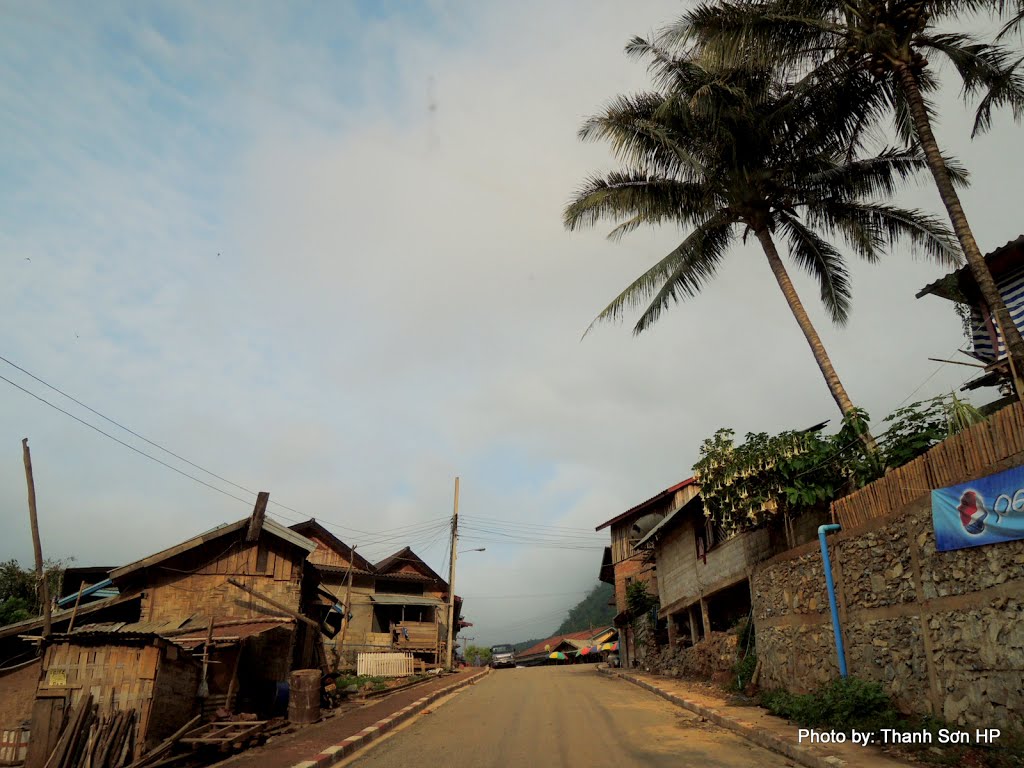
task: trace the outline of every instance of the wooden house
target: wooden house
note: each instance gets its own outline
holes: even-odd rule
[[[321,585],[321,597],[327,597],[325,603],[341,611],[347,595],[352,604],[348,613],[352,616],[344,628],[344,633],[339,631],[333,638],[325,637],[324,644],[330,658],[337,664],[340,660],[335,654],[342,654],[349,658],[353,653],[390,649],[389,642],[378,648],[369,636],[373,631],[369,597],[374,591],[374,565],[315,520],[311,519],[291,526],[292,530],[307,538],[315,544],[315,549],[308,557],[307,562],[319,572]],[[351,590],[347,587],[351,578]]]
[[[374,592],[371,598],[374,632],[390,633],[393,648],[432,657],[436,664],[444,656],[447,639],[447,614],[449,595],[448,583],[435,572],[408,546],[375,564]],[[462,600],[456,594],[454,598],[454,615],[453,644],[460,627]]]
[[[250,517],[219,527],[150,556],[111,571],[111,579],[122,594],[140,594],[140,619],[160,635],[190,649],[207,643],[207,635],[215,671],[208,682],[207,710],[222,706],[234,709],[239,698],[249,711],[267,711],[277,683],[287,680],[291,669],[323,667],[320,626],[328,608],[318,594],[319,574],[304,563],[317,544],[267,518],[254,530]]]
[[[627,602],[627,591],[633,583],[643,583],[650,594],[657,594],[658,586],[655,562],[641,551],[635,550],[635,545],[652,529],[666,517],[682,507],[698,493],[698,487],[692,477],[660,492],[654,496],[597,526],[595,530],[610,529],[611,545],[606,553],[599,575],[600,580],[614,585],[616,612],[614,623],[620,630],[620,644],[624,666],[632,664],[636,653]]]
[[[316,549],[308,558],[320,574],[322,593],[333,595],[333,604],[342,605],[348,593],[348,578],[352,579],[348,610],[351,617],[344,631],[325,643],[329,657],[332,650],[344,657],[337,661],[350,665],[356,653],[367,652],[409,651],[425,662],[440,663],[446,643],[448,584],[407,546],[376,564],[368,561],[314,519],[290,527],[316,544]],[[455,617],[460,617],[461,600],[456,596]]]
[[[964,390],[1009,383],[1009,371],[1005,345],[988,306],[982,296],[970,266],[966,266],[933,282],[921,290],[916,296],[935,295],[966,307],[972,347],[971,353],[984,369],[978,377],[964,385]],[[1024,332],[1024,235],[1022,235],[985,255],[985,259],[998,289],[1017,328]]]
[[[136,758],[147,748],[151,748],[182,726],[194,715],[201,666],[181,647],[138,624],[87,627],[52,636],[44,651],[32,715],[32,736],[26,760],[26,768],[38,768],[43,765],[56,744],[64,714],[91,693],[100,717],[108,717],[119,711],[135,710],[133,753]]]

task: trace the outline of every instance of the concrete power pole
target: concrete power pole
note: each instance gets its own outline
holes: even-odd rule
[[[455,581],[458,533],[459,477],[455,477],[454,507],[451,532],[451,550],[449,579],[448,610],[446,653],[446,669],[450,671],[452,667],[453,650],[452,646],[453,640],[453,634],[455,595]]]

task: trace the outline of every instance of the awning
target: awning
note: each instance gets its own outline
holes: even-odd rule
[[[215,625],[212,639],[214,643],[232,643],[276,629],[283,628],[290,631],[295,623],[292,619],[286,620],[269,620],[263,621],[255,620],[245,623]],[[205,643],[209,627],[191,627],[189,631],[179,630],[175,633],[163,635],[169,640],[189,650]]]
[[[438,598],[427,597],[418,595],[375,594],[370,596],[371,601],[377,604],[386,605],[429,606],[440,607],[447,604]]]

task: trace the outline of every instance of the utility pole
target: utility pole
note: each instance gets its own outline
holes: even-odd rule
[[[49,591],[43,563],[37,516],[36,498],[30,452],[27,437],[22,440],[23,450],[23,455],[28,491],[28,500],[31,529],[33,541],[38,593],[43,609],[43,638],[48,637],[51,633],[51,619]]]
[[[342,657],[342,653],[349,620],[352,583],[352,575],[356,546],[350,546],[350,560],[346,578],[347,584],[345,599],[343,606],[343,614],[341,632],[338,640],[336,646],[339,668],[343,662]]]
[[[449,579],[448,610],[446,653],[446,668],[449,672],[452,668],[453,648],[452,650],[455,597],[455,579],[457,552],[458,530],[459,480],[456,476],[455,481],[454,507],[451,530],[451,550]]]

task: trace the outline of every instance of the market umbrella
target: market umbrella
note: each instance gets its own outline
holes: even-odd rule
[[[599,647],[595,646],[591,647],[585,647],[579,650],[579,655],[582,656],[590,654],[599,652]]]
[[[548,658],[553,659],[562,660],[566,660],[567,656],[561,652],[555,652],[550,654]]]
[[[602,651],[618,651],[618,641],[614,642],[610,642],[604,643],[598,647]]]

